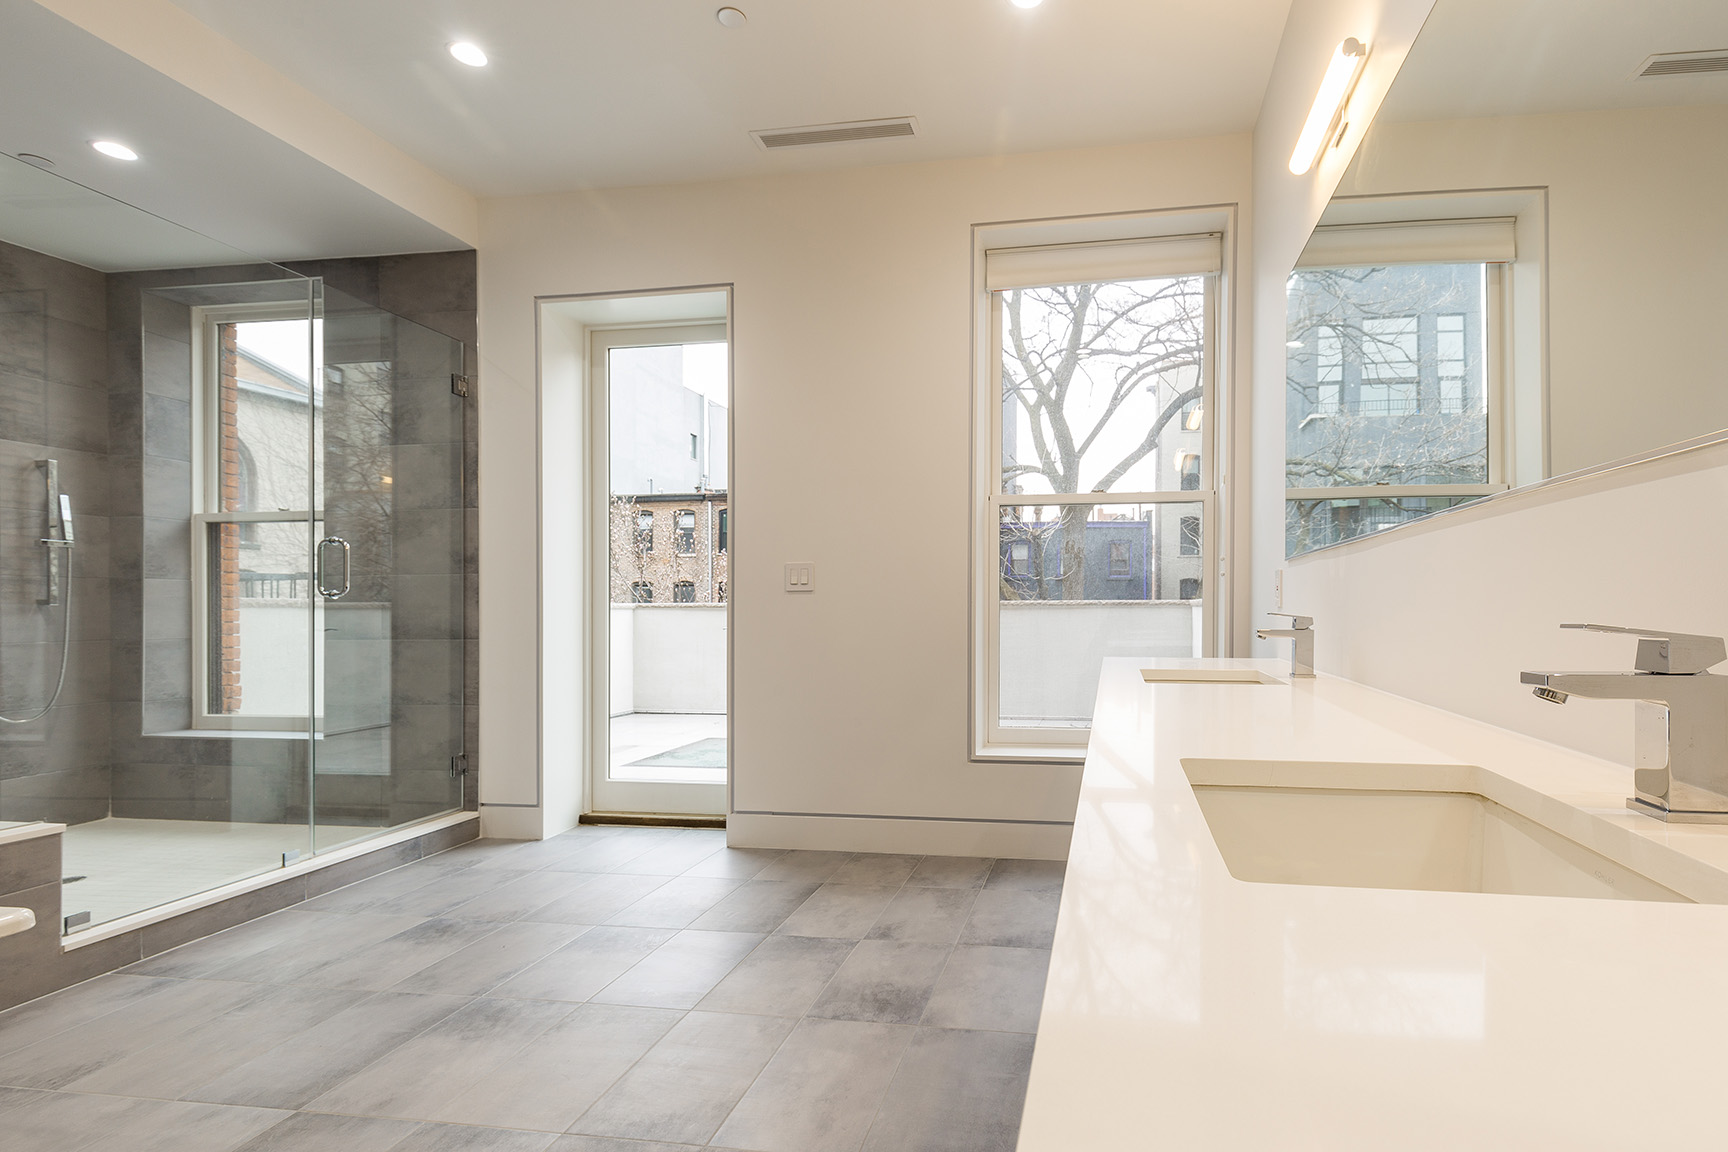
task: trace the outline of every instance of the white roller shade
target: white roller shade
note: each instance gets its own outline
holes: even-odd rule
[[[1221,234],[1204,234],[1093,243],[995,249],[985,252],[987,288],[991,291],[1016,288],[1219,273],[1222,260]]]
[[[1297,261],[1297,267],[1353,267],[1418,264],[1511,262],[1516,259],[1515,218],[1489,218],[1324,226],[1317,228]]]

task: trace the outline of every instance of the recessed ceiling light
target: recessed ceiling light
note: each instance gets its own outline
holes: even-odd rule
[[[135,161],[139,158],[136,152],[123,144],[113,141],[105,140],[91,141],[91,146],[100,153],[109,157],[125,161]]]
[[[44,156],[37,154],[25,152],[16,153],[16,158],[37,167],[46,169],[55,167],[54,161]]]
[[[747,15],[741,10],[734,7],[721,7],[716,13],[716,19],[723,26],[729,28],[741,28],[747,23]]]
[[[467,41],[459,41],[450,44],[448,49],[451,55],[458,61],[466,65],[477,68],[486,66],[488,62],[488,56],[478,45]]]
[[[1010,0],[1017,7],[1028,9],[1039,6],[1043,0]]]

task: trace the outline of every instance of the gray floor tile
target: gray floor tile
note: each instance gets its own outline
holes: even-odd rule
[[[748,881],[693,922],[691,928],[707,930],[769,933],[773,931],[815,891],[817,884],[754,879]]]
[[[131,1006],[163,990],[180,987],[177,982],[128,974],[112,974],[41,998],[0,1013],[0,1056],[69,1030],[87,1022]]]
[[[630,829],[619,835],[588,844],[577,851],[546,865],[549,869],[581,872],[610,873],[664,845],[666,836],[648,834],[655,830],[640,830]]]
[[[10,1088],[0,1087],[0,1115],[12,1108],[19,1107],[37,1100],[45,1094],[43,1090]]]
[[[427,1123],[422,1125],[404,1141],[393,1148],[390,1152],[544,1152],[556,1137],[551,1134],[434,1123]],[[347,1152],[343,1149],[331,1149],[330,1152]]]
[[[793,936],[771,936],[763,942],[697,1004],[703,1010],[797,1017],[805,1014],[854,948],[854,941],[821,939]]]
[[[259,992],[257,986],[233,982],[188,981],[173,982],[124,1008],[86,1022],[0,1057],[0,1084],[15,1087],[59,1088],[156,1044],[164,1042],[218,1016]]]
[[[669,878],[660,876],[603,874],[592,876],[590,880],[574,891],[524,915],[522,919],[535,921],[589,924],[603,924],[612,916],[666,883]]]
[[[574,1133],[702,1145],[711,1137],[791,1030],[793,1021],[779,1018],[691,1011],[571,1127]]]
[[[838,869],[829,879],[835,883],[877,884],[902,885],[916,869],[923,857],[915,855],[901,855],[861,853],[855,855]]]
[[[538,870],[566,860],[594,842],[558,837],[548,840],[513,843],[505,850],[487,854],[471,864],[478,868],[500,868],[508,870]]]
[[[484,894],[451,909],[446,914],[449,918],[500,921],[516,920],[572,894],[594,878],[591,874],[550,871],[514,873],[516,877]]]
[[[543,923],[510,922],[440,960],[408,976],[392,986],[392,990],[466,996],[481,995],[590,930],[587,926]]]
[[[433,882],[377,904],[370,911],[416,915],[424,917],[443,917],[456,908],[472,902],[484,900],[491,892],[508,882],[536,874],[532,872],[498,868],[485,869],[466,868],[443,875]]]
[[[673,930],[620,927],[591,928],[581,936],[492,989],[488,994],[492,996],[540,1000],[585,1001],[640,962],[673,937]]]
[[[582,1004],[491,1073],[482,1076],[439,1110],[438,1119],[456,1123],[563,1133],[678,1022],[682,1014],[672,1010],[606,1005]]]
[[[683,874],[691,876],[713,876],[746,879],[754,878],[767,866],[785,854],[785,850],[773,849],[744,849],[722,848],[706,857]]]
[[[920,863],[906,883],[912,886],[963,888],[979,888],[985,884],[994,861],[986,858],[927,856]]]
[[[684,928],[741,885],[742,879],[675,876],[663,885],[611,916],[607,924],[657,928]]]
[[[358,1117],[295,1113],[239,1147],[235,1152],[388,1152],[419,1127],[419,1122]]]
[[[406,865],[334,890],[307,901],[298,907],[306,910],[326,912],[353,912],[376,911],[380,906],[406,894],[440,881],[465,870],[466,865],[454,861],[428,862]]]
[[[999,859],[995,864],[986,883],[986,888],[1005,888],[1036,891],[1060,891],[1066,868],[1066,861]]]
[[[289,908],[189,943],[144,960],[125,969],[128,974],[169,976],[184,978],[206,977],[223,967],[279,948],[292,949],[297,947],[308,925],[318,921],[319,914]]]
[[[867,940],[858,944],[808,1013],[814,1017],[913,1025],[920,1019],[950,950],[939,945]]]
[[[787,881],[811,884],[820,884],[831,878],[835,872],[851,858],[852,853],[799,850],[787,852],[756,875],[756,879],[768,881]]]
[[[575,1135],[566,1135],[555,1140],[547,1152],[698,1152],[701,1146]]]
[[[808,1019],[802,1020],[711,1141],[717,1146],[775,1152],[852,1152],[859,1148],[914,1030],[881,1024]]]
[[[219,1015],[105,1065],[63,1086],[70,1091],[177,1099],[236,1064],[253,1058],[355,1005],[366,993],[344,990],[256,985],[250,994]]]
[[[589,999],[596,1002],[667,1008],[691,1009],[763,940],[761,934],[683,930]]]
[[[433,919],[423,921],[389,938],[357,949],[296,977],[294,982],[300,984],[381,991],[434,964],[498,930],[497,923],[469,920]]]
[[[307,917],[302,930],[288,946],[267,949],[215,969],[209,976],[216,979],[272,983],[292,983],[311,971],[329,964],[366,946],[389,938],[424,922],[420,917],[363,913],[319,913],[298,911],[289,914]]]
[[[506,1063],[512,1056],[570,1012],[570,1005],[523,1000],[479,999],[465,1006],[312,1101],[306,1110],[347,1114],[435,1120],[448,1102],[478,1078]]]
[[[724,831],[688,830],[684,834],[619,865],[614,870],[621,873],[657,874],[673,876],[680,875],[726,845]]]
[[[1045,949],[980,946],[962,946],[955,948],[932,993],[922,1018],[923,1025],[946,1028],[1034,1033],[1037,1028],[1050,955]]]
[[[1011,889],[987,889],[978,893],[960,940],[964,944],[981,944],[1049,949],[1052,945],[1060,894],[1052,891],[1027,891]]]
[[[228,1152],[286,1118],[280,1111],[182,1102],[135,1100],[132,1108],[93,1141],[80,1145],[80,1152]],[[72,1101],[88,1101],[94,1097],[67,1094]]]
[[[252,1059],[235,1066],[183,1095],[192,1100],[298,1109],[467,1004],[465,998],[385,992],[372,994],[352,1007]]]
[[[950,945],[958,939],[976,895],[976,889],[957,888],[915,887],[908,885],[899,891],[868,934],[868,938],[920,943]]]
[[[31,1099],[19,1103],[5,1113],[5,1146],[8,1152],[74,1152],[118,1126],[154,1113],[159,1103],[129,1098],[93,1096],[54,1092],[39,1092]]]
[[[861,939],[867,934],[899,890],[898,886],[827,882],[822,885],[776,929],[776,934],[838,939]]]
[[[864,1152],[1013,1152],[1017,1139],[1033,1048],[1032,1036],[998,1032],[975,1032],[920,1028],[907,1050],[864,1145]]]

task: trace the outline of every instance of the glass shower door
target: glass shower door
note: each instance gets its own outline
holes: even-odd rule
[[[400,824],[460,808],[463,804],[464,662],[464,402],[453,390],[452,378],[464,370],[461,342],[325,287],[321,399],[313,409],[314,501],[318,519],[311,559],[317,589],[315,664],[311,678],[317,713],[312,780],[315,844],[320,851]]]

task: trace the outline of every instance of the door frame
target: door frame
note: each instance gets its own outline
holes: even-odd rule
[[[726,319],[708,322],[677,320],[588,327],[584,335],[584,370],[589,492],[587,515],[588,594],[585,612],[588,694],[584,709],[589,737],[585,787],[588,811],[714,816],[729,813],[734,759],[732,692],[733,641],[732,594],[725,599],[727,776],[723,784],[620,781],[609,780],[611,731],[610,556],[610,416],[608,354],[614,348],[673,344],[725,342],[727,349],[727,508],[732,509],[733,433],[733,363],[730,306]]]

